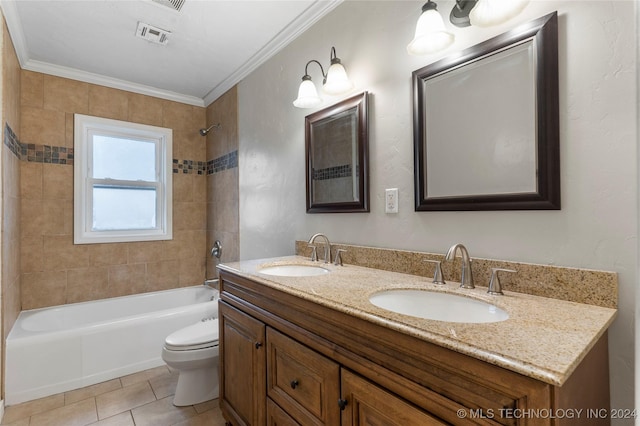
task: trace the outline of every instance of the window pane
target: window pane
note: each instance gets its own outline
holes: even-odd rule
[[[93,231],[154,229],[156,225],[156,188],[129,188],[102,186],[94,185],[93,190]]]
[[[152,142],[101,135],[94,134],[92,142],[93,146],[93,177],[101,179],[108,178],[122,180],[133,180],[156,181],[156,144]]]

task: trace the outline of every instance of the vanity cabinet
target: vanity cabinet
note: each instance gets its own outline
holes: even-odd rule
[[[497,425],[558,426],[587,424],[584,418],[558,418],[544,414],[559,409],[608,408],[608,366],[606,333],[561,388],[511,371],[337,310],[287,291],[282,291],[225,270],[220,270],[220,345],[221,385],[220,406],[227,421],[234,425],[304,425]],[[607,419],[589,419],[588,425],[610,424]]]

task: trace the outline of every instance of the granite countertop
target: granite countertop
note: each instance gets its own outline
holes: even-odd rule
[[[221,264],[217,268],[249,278],[262,284],[319,304],[392,329],[553,385],[562,385],[613,321],[617,311],[613,309],[512,292],[503,289],[504,296],[487,295],[487,287],[478,287],[472,290],[459,288],[459,283],[449,282],[444,286],[433,284],[429,278],[350,265],[340,266],[311,261],[301,255]],[[395,313],[375,306],[368,300],[372,294],[389,289],[420,289],[447,292],[488,302],[506,311],[509,315],[508,319],[500,322],[476,324],[435,321]],[[258,272],[263,267],[289,264],[321,266],[332,272],[321,276],[299,277],[271,276]]]

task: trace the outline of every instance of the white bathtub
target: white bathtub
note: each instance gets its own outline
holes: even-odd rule
[[[218,294],[216,290],[201,285],[183,288],[52,307],[21,312],[10,332],[6,344],[6,365],[5,404],[10,405],[94,384],[164,364],[161,355],[164,340],[170,333],[207,317],[217,317],[218,309],[217,304]]]

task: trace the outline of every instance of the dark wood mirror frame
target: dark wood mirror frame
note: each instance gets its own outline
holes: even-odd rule
[[[368,140],[368,92],[363,92],[324,109],[308,115],[305,119],[305,147],[306,169],[306,213],[336,213],[359,212],[369,212],[369,195]],[[313,157],[314,147],[323,142],[317,140],[314,136],[314,127],[327,122],[350,111],[353,111],[355,122],[355,139],[351,142],[356,144],[354,152],[357,157],[356,167],[351,169],[351,173],[357,175],[357,184],[358,196],[356,200],[350,200],[330,202],[319,202],[314,195],[314,166]]]
[[[558,46],[557,11],[545,16],[422,68],[413,72],[413,106],[415,187],[415,211],[500,210],[560,210],[559,108],[558,103]],[[536,116],[532,126],[535,127],[535,139],[536,146],[532,148],[536,153],[535,167],[537,171],[536,176],[531,178],[535,183],[537,190],[530,192],[505,193],[472,195],[436,196],[429,197],[427,193],[426,147],[427,139],[425,108],[425,84],[429,78],[473,63],[479,59],[528,41],[533,39],[533,68],[535,72],[535,91],[532,96],[535,104],[532,108]],[[468,111],[461,105],[461,115]]]

